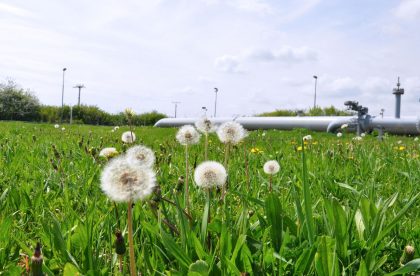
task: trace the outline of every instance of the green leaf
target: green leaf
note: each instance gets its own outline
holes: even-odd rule
[[[362,259],[360,263],[358,272],[357,272],[356,276],[369,276],[367,267],[365,261]]]
[[[307,275],[313,261],[316,252],[316,248],[317,247],[313,246],[309,248],[305,248],[300,256],[296,262],[295,269],[295,274],[298,275]]]
[[[209,268],[208,264],[204,261],[203,260],[199,260],[189,266],[188,275],[189,276],[205,276],[209,275]]]
[[[183,251],[181,249],[174,241],[171,236],[166,233],[163,230],[161,233],[162,242],[165,246],[168,252],[176,258],[179,263],[183,266],[188,269],[190,264],[192,263],[192,261],[188,255]]]
[[[339,275],[338,259],[335,252],[336,244],[335,240],[330,237],[326,236],[321,236],[318,241],[318,249],[315,255],[315,267],[318,275],[322,276]]]
[[[403,274],[420,271],[420,258],[417,258],[407,263],[402,267],[390,273],[386,274],[385,275],[385,276],[389,276]]]
[[[66,263],[66,266],[65,264],[64,269],[63,276],[75,276],[80,275],[80,274],[78,270],[75,266],[70,263]]]
[[[271,236],[274,248],[278,253],[281,247],[283,227],[282,209],[281,204],[279,198],[275,195],[271,193],[268,196],[265,203],[265,208],[267,219],[271,227]]]

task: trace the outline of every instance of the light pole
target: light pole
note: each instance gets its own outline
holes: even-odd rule
[[[78,84],[72,88],[78,88],[78,106],[80,106],[80,105],[81,89],[86,87],[82,84]]]
[[[63,71],[62,86],[62,103],[61,114],[60,123],[61,123],[63,119],[64,107],[64,84],[65,76],[65,72],[67,69],[68,68],[63,68],[62,71]]]
[[[214,88],[215,92],[215,98],[214,113],[214,117],[216,117],[217,105],[217,98],[218,88]]]
[[[316,107],[316,96],[317,84],[317,80],[318,78],[315,74],[313,77],[315,80],[315,87],[314,91],[315,89],[314,100],[314,104],[313,109],[317,108]]]
[[[174,118],[178,117],[177,116],[177,105],[182,102],[175,101],[173,102],[172,102],[175,106],[174,114]]]

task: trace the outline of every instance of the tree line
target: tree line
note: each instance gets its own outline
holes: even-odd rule
[[[37,97],[29,90],[24,89],[12,81],[8,81],[5,83],[0,83],[0,120],[9,120],[30,121],[50,123],[56,123],[60,122],[69,123],[71,117],[73,123],[99,125],[122,125],[127,124],[126,118],[122,112],[116,114],[112,114],[102,110],[96,106],[83,105],[70,107],[66,104],[63,108],[55,106],[42,105]],[[155,111],[145,113],[136,115],[132,118],[133,125],[153,125],[159,120],[168,116]]]

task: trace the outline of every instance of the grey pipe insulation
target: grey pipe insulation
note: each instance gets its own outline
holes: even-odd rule
[[[334,116],[300,117],[239,117],[233,118],[227,117],[207,118],[212,122],[219,125],[225,122],[234,120],[241,124],[248,130],[265,129],[269,129],[290,130],[298,128],[305,128],[311,130],[318,131],[337,132],[346,123],[349,131],[356,131],[358,126],[362,132],[370,132],[376,129],[393,134],[420,135],[420,117],[412,116],[399,118],[389,117],[379,118],[366,115],[361,117],[355,116]],[[165,118],[158,121],[154,127],[178,127],[189,124],[193,125],[199,118]]]

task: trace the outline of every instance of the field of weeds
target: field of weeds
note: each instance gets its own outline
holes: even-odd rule
[[[134,143],[123,143],[120,136],[130,128],[98,127],[94,126],[34,124],[0,121],[0,275],[35,275],[38,270],[47,275],[129,275],[134,269],[143,275],[381,275],[398,270],[395,274],[415,272],[420,268],[420,142],[413,137],[387,136],[381,142],[371,134],[359,139],[344,131],[341,137],[324,133],[311,133],[305,130],[285,131],[252,131],[241,141],[229,145],[221,143],[217,135],[210,132],[206,147],[204,134],[197,144],[182,145],[175,139],[178,129],[132,128],[136,138]],[[125,202],[115,202],[103,192],[101,176],[109,163],[135,145],[144,145],[154,151],[155,161],[151,168],[156,178],[152,195]],[[227,180],[217,187],[198,187],[194,170],[205,160],[217,161],[226,169]],[[268,160],[276,160],[280,166],[280,171],[267,174],[263,167]],[[117,151],[107,157],[100,156],[101,149],[112,147]],[[133,246],[129,246],[129,223],[132,227]],[[134,257],[131,262],[131,249]]]

